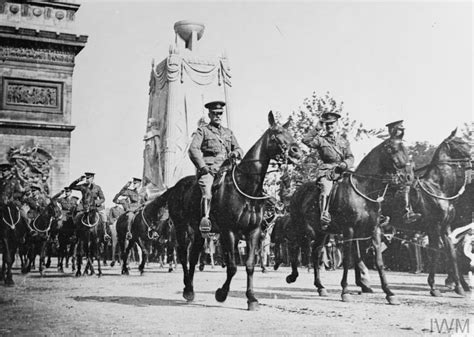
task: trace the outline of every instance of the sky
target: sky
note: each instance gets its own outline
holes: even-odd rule
[[[287,116],[300,107],[304,99],[314,92],[323,96],[327,91],[339,102],[344,101],[344,110],[367,127],[382,128],[386,123],[401,119],[405,121],[407,143],[425,140],[437,146],[456,127],[473,120],[473,65],[473,33],[472,26],[473,6],[471,2],[385,1],[243,1],[172,1],[77,1],[82,4],[76,16],[76,33],[90,36],[87,44],[76,58],[73,80],[72,122],[77,128],[72,132],[70,181],[87,171],[96,172],[95,182],[104,190],[107,205],[111,204],[112,198],[131,177],[142,175],[144,142],[148,105],[149,82],[152,60],[158,63],[166,58],[175,37],[173,23],[182,20],[202,21],[206,30],[199,44],[199,50],[212,55],[226,54],[229,60],[232,78],[233,131],[245,152],[266,129],[268,112],[272,110]],[[381,140],[374,140],[352,145],[358,160]]]

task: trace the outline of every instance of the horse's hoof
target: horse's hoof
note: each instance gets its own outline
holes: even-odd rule
[[[341,296],[342,301],[345,302],[352,302],[352,296],[348,293],[343,293]]]
[[[79,271],[77,271],[75,275],[77,277],[81,276],[81,272]]]
[[[112,261],[110,265],[110,267],[114,267],[115,263],[115,261]]]
[[[186,290],[186,287],[183,291],[183,297],[187,300],[185,301],[190,302],[194,301],[194,297],[195,297],[194,291],[190,290]]]
[[[144,270],[142,270],[144,269],[140,270],[140,275],[141,277],[144,273]]]
[[[14,286],[14,282],[12,278],[6,278],[5,281],[5,285],[8,286]]]
[[[319,289],[318,290],[319,296],[322,297],[327,297],[328,295],[328,293],[326,289],[325,288],[321,288]]]
[[[128,269],[122,269],[122,270],[121,274],[124,275],[129,275],[129,273]]]
[[[170,267],[168,271],[169,272],[173,272],[173,268]]]
[[[51,264],[50,262],[47,262],[45,265],[46,268],[49,268]]]
[[[204,264],[200,264],[199,267],[199,271],[203,271],[204,269]]]
[[[219,302],[224,302],[226,300],[228,293],[221,288],[219,288],[218,290],[217,288],[215,295],[215,299]]]
[[[273,266],[273,268],[275,271],[278,270],[279,266],[280,265],[276,264]]]
[[[262,273],[267,273],[267,269],[266,268],[262,268]]]
[[[252,301],[254,302],[248,302],[248,311],[255,311],[259,309],[259,303],[256,301]]]
[[[26,268],[21,268],[21,273],[23,274],[27,274],[28,273],[28,269]]]
[[[465,297],[466,295],[463,288],[462,287],[458,285],[459,286],[456,286],[454,290],[456,294],[460,295],[461,296]]]
[[[365,287],[361,287],[362,293],[374,293],[373,289],[369,287],[363,286]]]
[[[102,275],[102,273],[99,273],[97,275],[99,279]]]
[[[64,273],[64,271],[62,267],[60,267],[59,269],[58,267],[58,272],[63,273]]]
[[[386,299],[388,302],[388,304],[393,305],[400,305],[400,303],[397,298],[393,295],[388,295],[387,294]]]
[[[436,297],[442,297],[442,296],[441,292],[437,289],[434,289],[430,291],[431,296]]]
[[[288,275],[286,278],[286,282],[290,284],[295,282],[297,278],[297,276],[292,274]]]

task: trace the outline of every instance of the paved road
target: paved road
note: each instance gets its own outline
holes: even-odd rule
[[[42,278],[36,270],[26,276],[19,274],[19,270],[15,270],[14,280],[17,284],[13,287],[0,286],[0,335],[72,335],[110,335],[114,334],[163,335],[351,335],[369,336],[436,335],[430,331],[446,332],[449,326],[454,328],[451,332],[474,333],[474,307],[470,297],[462,298],[440,285],[444,297],[434,298],[429,295],[425,274],[388,273],[388,279],[401,304],[397,306],[388,305],[380,288],[377,273],[370,271],[375,294],[357,295],[358,288],[354,286],[353,303],[341,303],[339,286],[341,271],[323,272],[323,280],[329,292],[329,297],[319,297],[313,286],[312,274],[303,269],[297,282],[288,286],[284,280],[290,269],[285,268],[263,274],[257,269],[255,284],[257,296],[260,302],[260,310],[248,312],[245,295],[246,276],[244,268],[240,267],[233,281],[228,299],[223,303],[215,302],[214,291],[224,282],[225,274],[220,266],[210,270],[208,265],[204,271],[196,273],[195,282],[196,297],[194,303],[186,303],[182,297],[182,273],[180,268],[171,273],[155,264],[150,264],[142,277],[134,264],[130,276],[121,276],[119,267],[105,267],[103,277],[89,276],[75,278],[68,269],[65,274],[60,274],[50,267]],[[440,284],[444,284],[444,275],[439,275],[436,280]],[[353,270],[349,278],[353,281]]]

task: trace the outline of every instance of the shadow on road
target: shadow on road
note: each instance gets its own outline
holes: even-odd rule
[[[226,307],[214,305],[202,304],[194,302],[187,302],[183,300],[178,300],[158,298],[137,297],[125,296],[76,296],[71,299],[80,302],[91,302],[114,303],[126,305],[131,305],[139,307],[156,306],[187,306],[207,308],[229,309],[236,310],[242,310],[244,309],[236,308]]]

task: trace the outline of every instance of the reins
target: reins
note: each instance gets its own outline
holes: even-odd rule
[[[466,162],[470,164],[464,169],[464,180],[463,184],[459,190],[454,196],[448,197],[437,195],[429,191],[424,185],[427,182],[421,182],[420,177],[416,177],[416,181],[415,188],[417,184],[421,189],[421,190],[430,196],[437,199],[448,201],[454,200],[461,196],[464,192],[469,178],[465,171],[468,169],[472,169],[472,163],[470,158],[466,158],[464,159],[459,159],[442,161],[424,166],[420,170],[425,168],[439,164],[447,164],[449,165],[454,164],[465,163]]]
[[[268,195],[262,196],[252,196],[248,194],[247,194],[240,189],[236,181],[235,176],[235,170],[237,166],[235,164],[232,169],[232,177],[233,183],[238,192],[242,195],[249,199],[254,200],[265,200],[270,198],[272,197]]]
[[[349,174],[349,179],[351,186],[358,195],[367,200],[371,202],[381,204],[384,200],[389,184],[387,183],[384,189],[384,190],[383,194],[375,199],[373,199],[369,197],[360,191],[355,185],[353,181],[353,174]]]
[[[142,209],[140,210],[141,214],[141,217],[143,222],[147,227],[147,238],[151,240],[156,239],[156,237],[152,234],[150,238],[150,232],[153,232],[154,230],[148,223],[144,215],[144,212],[147,205],[144,205]],[[156,231],[155,232],[156,234]]]
[[[16,208],[18,211],[18,218],[15,222],[13,219],[10,208],[8,205],[7,207],[11,223],[10,221],[10,223],[5,219],[3,215],[2,214],[2,218],[5,224],[13,230],[14,230],[16,225],[17,225],[20,220],[21,216],[20,212],[18,208]]]
[[[91,224],[89,220],[89,213],[87,213],[82,215],[81,220],[82,224],[89,228],[93,228],[94,227],[98,224],[100,220],[100,216],[98,214],[97,217],[97,221],[94,222],[96,223]],[[84,217],[86,217],[87,221],[87,223],[84,222]]]
[[[48,226],[46,229],[42,230],[36,227],[36,224],[35,226],[37,219],[42,215],[38,215],[33,221],[32,224],[32,228],[30,227],[32,230],[38,233],[47,233],[51,228],[52,220],[53,222],[53,218],[51,215]]]

